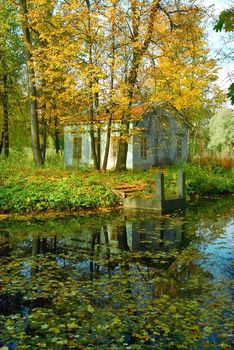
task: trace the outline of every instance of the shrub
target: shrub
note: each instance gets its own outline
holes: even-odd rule
[[[0,198],[0,210],[7,212],[10,211],[20,212],[33,211],[43,211],[48,209],[61,210],[70,210],[106,207],[116,205],[120,198],[115,194],[112,191],[108,186],[102,185],[95,185],[89,186],[79,181],[74,183],[73,179],[65,181],[63,180],[55,182],[41,181],[34,181],[31,183],[22,180],[5,186],[1,189]]]

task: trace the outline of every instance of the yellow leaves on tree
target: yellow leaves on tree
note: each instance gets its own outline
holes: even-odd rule
[[[149,83],[153,88],[153,93],[152,100],[156,102],[168,102],[177,110],[186,115],[186,119],[192,121],[197,119],[200,115],[199,110],[203,109],[212,102],[217,103],[217,99],[215,98],[218,94],[223,97],[222,93],[213,82],[217,79],[217,69],[215,61],[208,57],[209,52],[207,43],[204,37],[204,30],[201,24],[202,19],[199,9],[188,11],[186,16],[177,12],[173,18],[175,25],[173,32],[167,36],[166,40],[162,41],[158,47],[158,52],[154,53],[153,59],[155,60],[155,65],[149,68],[150,76]]]
[[[130,0],[126,2],[114,0],[106,1],[87,0],[83,2],[75,0],[64,1],[50,0],[30,0],[28,16],[34,39],[31,49],[32,63],[36,72],[36,81],[40,114],[48,121],[56,117],[65,122],[84,120],[90,121],[94,114],[94,119],[106,109],[110,112],[121,112],[125,119],[131,118],[131,105],[152,101],[157,102],[168,102],[191,121],[198,118],[198,110],[211,105],[211,101],[220,102],[223,96],[213,83],[218,78],[214,60],[208,58],[208,50],[202,25],[202,15],[198,7],[186,5],[171,1],[170,6],[164,1]]]

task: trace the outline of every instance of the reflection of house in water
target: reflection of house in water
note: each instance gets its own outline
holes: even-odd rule
[[[158,273],[158,269],[166,269],[174,262],[169,253],[169,258],[156,264],[154,258],[154,252],[182,246],[184,241],[184,229],[181,223],[174,225],[170,218],[146,218],[128,217],[120,215],[107,223],[94,226],[88,224],[71,226],[68,236],[64,230],[64,235],[60,234],[46,237],[42,226],[38,226],[39,231],[36,236],[31,235],[25,240],[14,241],[14,236],[6,232],[2,233],[2,247],[0,246],[0,258],[7,257],[7,264],[19,258],[22,262],[19,267],[20,275],[29,284],[39,276],[39,281],[43,281],[47,273],[52,273],[53,277],[65,280],[69,274],[75,279],[84,280],[98,278],[103,275],[111,276],[112,274],[131,269],[140,274],[140,266],[144,266],[144,277],[149,271],[149,276],[153,276]],[[24,294],[20,292],[15,294],[0,292],[0,313],[7,315],[16,310],[18,313],[31,307],[36,307],[50,302],[50,295],[43,293],[43,282],[41,286],[37,285],[34,291],[36,296],[35,300],[24,300]],[[133,295],[138,293],[142,286],[129,285]],[[142,251],[142,254],[128,254],[130,252]],[[34,259],[37,255],[41,255],[39,259]],[[153,254],[146,255],[150,250]],[[127,254],[120,254],[121,250]],[[136,258],[138,265],[136,270]]]
[[[140,221],[128,223],[126,224],[127,230],[128,243],[130,250],[139,250],[150,249],[150,250],[166,248],[177,248],[181,245],[184,238],[184,225],[180,223],[172,226],[170,219],[161,220],[154,219],[153,221]]]
[[[30,241],[20,240],[14,248],[14,243],[9,241],[9,235],[7,231],[3,232],[0,236],[2,240],[2,244],[0,244],[0,256],[7,256],[13,248],[15,255],[18,249],[20,256],[24,250],[24,254],[34,256],[38,254],[55,253],[70,251],[98,251],[101,253],[116,254],[120,251],[144,251],[148,250],[152,251],[163,249],[178,248],[183,245],[184,239],[184,228],[183,224],[179,222],[174,224],[170,218],[148,217],[150,218],[140,218],[132,216],[127,217],[121,214],[114,218],[111,223],[107,222],[106,224],[94,227],[87,224],[75,226],[69,235],[61,235],[50,237],[43,237],[44,233],[40,236],[39,231],[37,237],[31,237]]]
[[[109,251],[116,254],[120,250],[128,250],[132,251],[141,250],[154,250],[163,249],[178,248],[183,245],[184,237],[184,224],[180,223],[172,224],[170,219],[164,219],[156,218],[149,220],[145,220],[143,221],[125,217],[123,221],[118,220],[114,221],[110,224],[103,226],[99,229],[91,229],[85,228],[80,231],[78,235],[77,234],[69,239],[70,243],[66,242],[70,245],[78,247],[82,249],[93,250],[97,249],[104,250],[108,247]]]

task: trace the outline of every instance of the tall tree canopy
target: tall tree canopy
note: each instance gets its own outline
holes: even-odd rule
[[[37,164],[43,163],[45,157],[46,137],[47,131],[56,138],[60,123],[83,121],[90,124],[90,135],[94,162],[97,169],[106,168],[113,119],[118,115],[120,126],[118,154],[116,167],[120,170],[125,169],[128,146],[131,134],[129,123],[135,118],[132,106],[136,104],[161,101],[170,103],[183,119],[191,124],[196,121],[216,102],[224,98],[221,92],[214,84],[217,74],[214,60],[208,58],[208,52],[202,26],[202,9],[191,0],[140,0],[110,0],[87,0],[83,1],[75,0],[18,0],[28,64],[31,120],[34,159]],[[108,132],[108,140],[103,164],[101,164],[100,143],[104,119]]]
[[[191,125],[199,120],[216,107],[223,101],[224,95],[220,88],[215,84],[217,77],[217,69],[215,61],[208,56],[209,51],[202,24],[203,19],[202,14],[199,8],[193,8],[184,16],[183,12],[175,13],[172,18],[175,28],[168,36],[166,40],[161,43],[153,56],[155,63],[150,69],[151,77],[153,80],[153,88],[152,101],[167,101],[175,110],[179,112],[183,119]]]

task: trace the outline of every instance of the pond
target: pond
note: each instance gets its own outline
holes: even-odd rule
[[[8,219],[0,222],[0,350],[40,349],[56,350],[87,349],[117,350],[126,349],[232,349],[232,313],[233,245],[234,226],[233,197],[229,198],[210,200],[192,204],[187,210],[163,216],[143,211],[118,211],[101,215],[88,215],[49,219],[35,218],[29,221]]]

